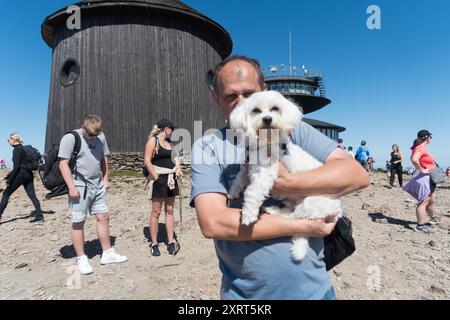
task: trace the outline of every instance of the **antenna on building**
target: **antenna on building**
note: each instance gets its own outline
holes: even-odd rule
[[[292,75],[292,43],[291,34],[291,30],[289,30],[289,75]]]
[[[305,65],[302,65],[302,68],[305,76],[309,75],[308,74],[308,69],[306,69]]]

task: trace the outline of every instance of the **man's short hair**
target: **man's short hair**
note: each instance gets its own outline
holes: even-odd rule
[[[87,134],[92,135],[99,135],[102,131],[102,121],[100,117],[95,115],[87,115],[84,120],[82,126],[82,127],[86,132]]]
[[[222,68],[229,63],[233,61],[238,60],[244,61],[252,65],[257,74],[259,83],[263,88],[265,83],[263,72],[260,64],[258,60],[250,58],[246,56],[240,55],[234,55],[227,58],[221,62],[214,68],[208,72],[207,76],[208,86],[212,92],[216,92],[219,84],[219,75]]]

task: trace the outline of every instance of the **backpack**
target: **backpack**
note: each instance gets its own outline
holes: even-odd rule
[[[39,151],[35,148],[30,145],[24,145],[26,146],[22,146],[22,148],[24,156],[21,167],[29,171],[34,171],[39,169],[39,165],[41,161],[41,155]]]
[[[39,166],[39,174],[41,178],[43,184],[45,188],[52,192],[46,194],[45,198],[48,199],[69,193],[68,192],[67,186],[61,173],[59,167],[58,155],[59,151],[59,144],[55,144],[47,153],[47,154],[43,156],[43,160]],[[75,168],[76,160],[80,151],[81,147],[81,137],[76,131],[72,131],[67,134],[72,134],[75,138],[75,143],[73,152],[71,158],[69,162],[69,167],[73,173]]]

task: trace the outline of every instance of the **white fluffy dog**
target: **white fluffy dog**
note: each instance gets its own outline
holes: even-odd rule
[[[248,225],[256,221],[264,200],[268,198],[273,185],[278,175],[278,161],[284,165],[290,173],[315,169],[323,164],[289,140],[288,132],[299,124],[303,115],[298,107],[279,93],[274,91],[265,91],[253,94],[233,110],[230,117],[230,127],[246,137],[249,141],[248,150],[249,154],[248,173],[250,177],[250,183],[244,191],[244,202],[242,210],[242,223]],[[342,208],[340,200],[319,196],[311,196],[297,201],[294,212],[285,208],[281,209],[277,207],[264,208],[269,214],[283,214],[290,218],[323,218],[337,212],[339,217],[342,216]],[[294,260],[302,260],[305,256],[309,247],[308,239],[300,237],[294,237],[291,252]],[[229,192],[229,199],[236,199],[246,186],[247,172],[242,167]]]

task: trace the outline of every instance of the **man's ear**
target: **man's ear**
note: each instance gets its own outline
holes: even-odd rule
[[[218,94],[214,91],[212,91],[211,94],[212,97],[214,102],[217,106],[220,106],[219,99],[219,98]]]

